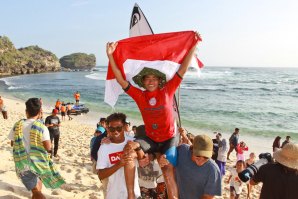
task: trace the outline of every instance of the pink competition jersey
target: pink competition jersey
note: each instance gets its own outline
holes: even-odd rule
[[[131,85],[127,88],[126,93],[134,99],[138,106],[142,115],[143,120],[145,125],[146,134],[148,137],[156,142],[162,142],[167,140],[173,137],[175,133],[174,119],[173,108],[173,97],[177,88],[181,84],[182,78],[176,73],[172,79],[166,83],[164,87],[155,91],[151,92],[147,91],[143,91]]]

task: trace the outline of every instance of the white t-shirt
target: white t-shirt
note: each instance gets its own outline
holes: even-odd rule
[[[24,121],[23,126],[23,136],[24,134],[23,140],[25,149],[28,154],[30,151],[30,132],[32,125],[36,120],[34,119],[28,119]],[[50,137],[48,129],[46,126],[43,126],[43,130],[42,141],[50,140]],[[13,141],[14,141],[14,137],[15,133],[12,128],[8,136],[8,140],[9,139]]]
[[[235,188],[236,194],[241,194],[243,187],[243,186],[245,183],[241,181],[235,168],[232,168],[231,172],[232,178],[231,176],[230,186],[233,186]]]
[[[134,139],[128,136],[125,136],[125,141],[121,143],[102,144],[98,151],[98,158],[97,162],[96,169],[103,169],[112,167],[115,164],[120,161],[120,156],[123,152],[123,149],[126,144],[128,140],[132,140]],[[108,178],[108,182],[107,189],[106,199],[121,199],[126,198],[128,197],[125,179],[124,171],[124,167],[122,167],[119,169]],[[136,197],[140,197],[140,190],[138,181],[137,164],[137,160],[136,162],[135,176],[134,183],[134,192]]]
[[[125,135],[132,137],[136,136],[135,135],[134,131],[130,130],[131,131],[124,131]]]
[[[218,152],[217,160],[221,161],[222,162],[226,162],[227,160],[227,156],[228,148],[227,147],[223,148],[225,147],[219,147]]]
[[[163,182],[163,179],[162,172],[159,165],[155,159],[154,161],[150,161],[150,163],[146,166],[142,168],[143,167],[138,167],[139,181],[139,183],[140,187],[144,187],[149,189],[156,188],[158,183],[157,180],[161,182]]]

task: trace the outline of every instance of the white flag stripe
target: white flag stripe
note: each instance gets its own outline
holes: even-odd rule
[[[111,106],[114,107],[118,99],[119,95],[123,93],[124,92],[120,85],[119,84],[116,79],[112,79],[110,80],[106,80],[105,85],[105,95],[104,102],[105,102]]]
[[[139,73],[144,67],[151,68],[158,70],[166,75],[166,81],[168,81],[173,78],[174,75],[177,71],[180,65],[178,63],[166,60],[162,61],[152,61],[136,60],[128,59],[123,63],[124,72],[126,75],[126,80],[130,82],[133,85],[139,88],[140,88],[137,84],[136,85],[132,79],[135,75],[139,74]]]
[[[124,72],[126,76],[126,80],[128,81],[133,85],[138,88],[140,88],[137,84],[136,85],[132,79],[132,78],[140,72],[144,67],[151,68],[158,70],[166,75],[166,80],[168,81],[173,78],[174,75],[177,71],[180,65],[178,63],[166,60],[164,61],[153,61],[135,60],[129,59],[124,62],[123,66]],[[112,79],[110,80],[106,80],[105,85],[105,97],[104,101],[111,106],[114,107],[118,99],[119,95],[123,93],[124,91],[116,80],[117,79]],[[143,88],[140,89],[144,90]]]

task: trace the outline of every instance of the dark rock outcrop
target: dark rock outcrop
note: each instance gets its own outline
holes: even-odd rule
[[[4,36],[0,36],[0,77],[5,76],[25,74],[48,72],[60,71],[61,67],[58,59],[55,54],[52,53],[37,46],[31,46],[23,48],[16,49],[13,44],[8,37]]]
[[[83,53],[74,53],[69,55],[61,57],[60,59],[60,63],[62,67],[67,68],[74,70],[90,69],[96,66],[96,58],[94,54],[90,54],[90,55]]]

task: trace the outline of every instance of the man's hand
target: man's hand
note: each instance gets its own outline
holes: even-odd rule
[[[121,156],[120,164],[123,166],[129,164],[134,161],[137,157],[137,155],[135,151],[134,150],[130,150],[132,151],[124,152]]]
[[[116,48],[118,43],[116,42],[108,42],[106,46],[106,52],[108,56],[112,55]]]
[[[134,150],[140,147],[140,144],[137,142],[132,141],[128,141],[125,147],[124,146],[124,151],[129,150]]]
[[[187,137],[186,134],[186,130],[184,128],[180,127],[179,128],[178,130],[180,134],[182,137]]]
[[[166,165],[170,164],[168,160],[166,159],[166,155],[161,155],[158,159],[159,166],[161,167],[168,166]]]

